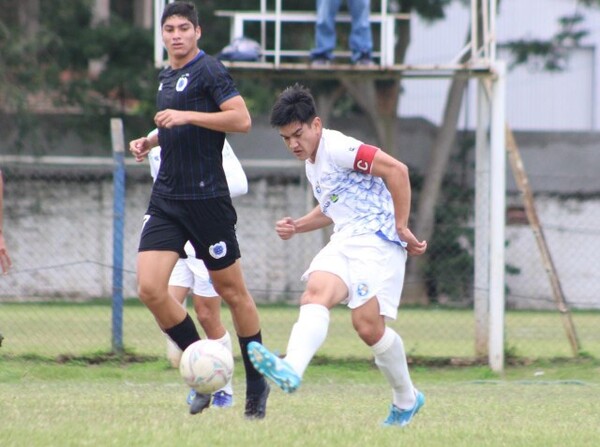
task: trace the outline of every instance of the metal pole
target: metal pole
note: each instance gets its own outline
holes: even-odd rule
[[[124,223],[125,197],[125,177],[124,146],[123,124],[121,118],[111,118],[111,137],[112,141],[114,166],[113,175],[113,273],[112,316],[112,346],[113,352],[122,353],[123,349],[123,251]]]
[[[475,352],[477,357],[486,357],[488,353],[489,335],[489,321],[488,317],[489,305],[489,238],[490,216],[490,148],[488,136],[488,131],[490,124],[490,102],[489,79],[479,79],[477,83],[477,120],[475,152],[475,239],[474,294],[475,336]]]
[[[505,254],[504,250],[505,238],[505,215],[506,167],[505,128],[506,66],[505,61],[497,61],[494,67],[496,76],[492,83],[492,117],[490,133],[491,144],[490,199],[491,203],[490,214],[490,289],[489,294],[490,298],[489,323],[490,334],[489,345],[489,364],[493,371],[500,372],[504,370],[504,321],[505,299],[504,291],[505,283]]]

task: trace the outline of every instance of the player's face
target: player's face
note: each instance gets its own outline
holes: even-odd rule
[[[321,122],[319,117],[315,117],[310,124],[295,122],[279,128],[279,132],[285,143],[288,148],[296,158],[303,161],[307,159],[314,162],[321,138],[322,128]]]
[[[175,62],[182,61],[186,63],[196,55],[197,51],[197,41],[201,35],[201,30],[199,26],[195,27],[190,21],[183,17],[179,16],[168,17],[162,27],[162,34],[163,42],[166,48],[170,60]]]

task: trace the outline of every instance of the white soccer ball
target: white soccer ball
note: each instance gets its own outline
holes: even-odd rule
[[[204,394],[210,394],[225,386],[233,376],[234,362],[232,354],[226,347],[217,341],[204,339],[197,341],[186,348],[183,353],[180,360],[179,367],[180,373],[185,383],[198,392]]]

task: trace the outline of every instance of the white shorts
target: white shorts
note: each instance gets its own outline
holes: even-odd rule
[[[203,261],[188,255],[188,258],[184,259],[182,258],[178,260],[171,274],[169,281],[169,285],[190,288],[193,294],[204,297],[217,297],[218,295],[213,286],[206,268]]]
[[[396,319],[403,286],[407,253],[405,249],[398,245],[382,239],[374,234],[367,234],[337,239],[334,235],[328,244],[315,256],[308,269],[301,278],[306,281],[310,273],[317,271],[324,271],[332,273],[340,277],[348,287],[349,295],[342,303],[347,305],[350,309],[358,308],[375,295],[379,301],[380,314],[389,319]]]

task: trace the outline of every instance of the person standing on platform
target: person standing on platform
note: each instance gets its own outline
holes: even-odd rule
[[[336,28],[336,18],[343,0],[317,0],[317,19],[315,29],[315,47],[311,52],[311,65],[316,66],[328,66],[332,61],[337,39]],[[370,0],[346,0],[351,17],[351,30],[349,38],[349,46],[352,53],[351,62],[356,65],[363,66],[374,66],[371,55],[373,47],[370,20]]]

